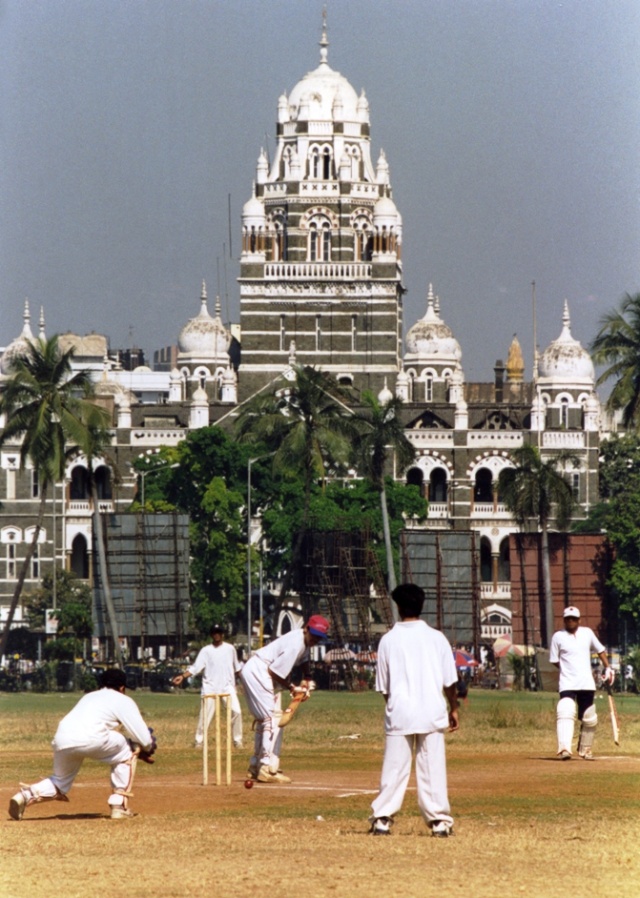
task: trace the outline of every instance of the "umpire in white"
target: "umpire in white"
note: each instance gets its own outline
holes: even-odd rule
[[[591,653],[597,653],[604,667],[603,683],[612,684],[616,675],[609,664],[605,648],[590,628],[580,625],[580,610],[574,606],[568,606],[563,611],[564,628],[553,635],[550,648],[549,661],[559,668],[559,700],[557,706],[557,723],[558,757],[562,760],[571,760],[576,712],[581,725],[577,749],[579,757],[585,760],[593,760],[593,745],[597,723],[597,716],[594,700],[596,688],[591,665]]]

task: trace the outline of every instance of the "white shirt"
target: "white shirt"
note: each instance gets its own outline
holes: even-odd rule
[[[100,744],[110,732],[122,726],[129,736],[144,748],[151,748],[151,739],[148,727],[144,721],[136,704],[131,698],[111,688],[104,688],[86,694],[60,722],[54,738],[54,745],[57,749],[80,748],[86,746]]]
[[[218,646],[210,644],[201,649],[194,663],[187,668],[189,675],[196,675],[203,673],[201,694],[230,693],[235,692],[235,678],[241,667],[234,647],[230,644],[223,642]]]
[[[286,680],[295,666],[307,660],[309,656],[309,652],[304,642],[304,631],[301,627],[282,636],[255,652],[252,656],[261,659],[273,673],[282,679]]]
[[[559,663],[559,691],[576,690],[583,690],[592,691],[596,688],[591,666],[591,652],[599,653],[606,650],[590,628],[579,626],[573,635],[565,630],[557,631],[552,638],[549,656],[549,661],[553,663]]]
[[[376,690],[388,696],[385,714],[385,732],[390,735],[403,735],[420,734],[446,730],[449,725],[447,703],[442,689],[455,684],[458,679],[450,643],[441,632],[432,628],[422,620],[398,622],[380,640],[377,659]]]

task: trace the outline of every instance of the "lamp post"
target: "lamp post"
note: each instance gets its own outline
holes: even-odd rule
[[[141,481],[141,504],[144,510],[145,500],[145,480],[147,476],[164,470],[173,469],[180,467],[180,463],[158,465],[148,470],[143,470],[136,468],[133,464],[128,463],[129,466],[136,475],[140,477]]]
[[[248,656],[251,656],[252,630],[252,593],[251,570],[251,522],[252,518],[251,503],[251,469],[253,464],[258,461],[276,454],[272,452],[248,459],[247,490],[247,513],[248,517],[247,524],[247,626]]]

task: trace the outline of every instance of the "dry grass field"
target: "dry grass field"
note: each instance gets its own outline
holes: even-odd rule
[[[622,729],[621,746],[612,745],[605,699],[597,702],[600,719],[595,762],[554,760],[555,695],[472,690],[462,710],[461,732],[448,737],[449,784],[456,835],[448,840],[431,839],[419,815],[411,785],[390,839],[367,836],[369,804],[376,790],[382,755],[382,699],[374,694],[316,693],[286,732],[283,765],[294,781],[290,786],[259,785],[243,788],[248,752],[234,752],[232,786],[202,786],[202,755],[191,747],[199,698],[193,694],[164,695],[133,693],[146,719],[155,727],[160,745],[155,766],[139,765],[132,805],[139,815],[133,820],[111,821],[107,818],[108,769],[87,761],[66,803],[46,803],[29,808],[20,824],[9,819],[5,810],[19,780],[33,781],[50,771],[50,741],[59,719],[79,696],[59,695],[0,695],[0,894],[5,898],[67,898],[99,894],[113,898],[195,898],[208,892],[219,898],[267,895],[271,898],[349,896],[356,898],[422,898],[463,895],[475,898],[523,894],[546,898],[593,894],[603,898],[634,895],[640,888],[640,698],[618,697]],[[251,741],[249,718],[245,715],[245,744]]]

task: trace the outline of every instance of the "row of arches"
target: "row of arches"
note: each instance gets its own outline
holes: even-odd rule
[[[334,159],[333,146],[329,143],[312,143],[309,147],[303,169],[296,148],[288,145],[284,150],[280,167],[280,177],[285,180],[297,179],[326,180],[334,180],[337,175]],[[347,180],[358,181],[363,180],[364,172],[363,158],[360,148],[357,144],[345,144],[339,164],[340,177]]]

